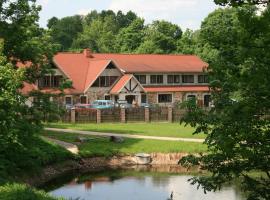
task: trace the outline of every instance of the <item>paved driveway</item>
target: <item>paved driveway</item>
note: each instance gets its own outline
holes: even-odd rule
[[[58,132],[62,132],[69,133],[85,135],[94,136],[108,136],[106,137],[114,136],[127,138],[144,139],[156,140],[171,141],[179,141],[192,142],[203,143],[204,141],[204,139],[186,138],[167,137],[150,136],[138,135],[127,134],[109,133],[97,132],[89,131],[85,131],[69,129],[50,128],[45,128],[45,130]]]

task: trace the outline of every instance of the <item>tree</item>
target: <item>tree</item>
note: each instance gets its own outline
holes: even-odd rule
[[[195,54],[196,49],[199,42],[198,39],[199,31],[197,31],[195,32],[189,29],[187,29],[183,34],[180,40],[177,41],[177,52],[185,54]]]
[[[124,28],[122,28],[117,36],[116,41],[116,45],[118,45],[118,51],[122,53],[130,53],[135,51],[139,46],[142,43],[144,34],[143,32],[144,28],[144,20],[139,18],[138,18],[132,22],[128,27]]]
[[[32,140],[41,129],[42,125],[40,112],[34,107],[30,107],[26,106],[26,98],[20,91],[26,82],[31,83],[35,82],[47,69],[51,62],[51,59],[55,52],[57,47],[52,42],[48,32],[42,29],[37,25],[38,15],[40,7],[36,5],[34,0],[23,0],[11,1],[5,0],[0,3],[0,89],[0,144],[1,148],[0,153],[0,176],[2,179],[7,169],[6,175],[14,174],[16,171],[7,171],[13,169],[20,170],[20,168],[29,168],[34,163],[27,163],[24,159],[26,154],[31,154],[28,150],[28,146],[34,146]],[[18,62],[30,66],[26,68],[17,68]]]
[[[262,5],[269,4],[269,0],[214,0],[216,4],[222,5],[223,6],[227,5],[236,6],[240,6],[246,4],[251,4],[256,5],[260,4]]]
[[[155,21],[147,27],[145,31],[144,44],[143,42],[139,48],[138,48],[137,52],[142,53],[146,53],[142,50],[147,49],[148,51],[152,48],[146,47],[150,45],[151,43],[151,47],[157,46],[157,50],[156,51],[154,48],[152,52],[146,52],[149,53],[153,53],[157,52],[162,53],[173,53],[177,49],[176,45],[176,41],[181,38],[182,32],[179,26],[176,25],[169,22],[163,21]]]
[[[71,46],[75,38],[76,39],[78,35],[78,34],[82,32],[83,30],[82,20],[81,16],[77,15],[74,16],[66,17],[65,17],[61,19],[58,19],[54,17],[49,20],[47,25],[50,30],[50,33],[52,38],[54,42],[60,44],[61,46],[61,50],[68,50]]]
[[[200,156],[187,156],[180,161],[182,165],[186,166],[199,165],[204,170],[211,172],[211,175],[206,177],[195,177],[191,179],[193,184],[199,184],[205,191],[218,190],[225,183],[238,178],[247,194],[248,198],[253,200],[260,199],[270,199],[270,191],[269,187],[270,181],[270,120],[269,116],[270,106],[270,92],[269,88],[270,80],[270,70],[269,66],[270,60],[270,16],[269,7],[258,16],[256,7],[244,6],[245,7],[235,8],[220,9],[209,15],[202,24],[200,35],[201,39],[207,43],[209,49],[213,49],[216,52],[210,60],[210,65],[208,71],[212,93],[212,98],[215,106],[209,111],[205,111],[190,102],[187,103],[188,113],[183,120],[187,123],[197,128],[195,133],[203,132],[206,136],[205,142],[208,147],[208,153]],[[260,177],[252,176],[254,171],[259,172]]]
[[[60,20],[56,17],[52,17],[52,18],[48,20],[47,28],[48,27],[50,30],[53,26],[57,26],[56,25],[59,21]]]
[[[38,13],[41,8],[35,5],[35,1],[23,0],[11,1],[5,0],[1,1],[0,8],[0,38],[4,39],[3,54],[8,58],[13,58],[14,63],[18,60],[25,61],[30,61],[30,60],[34,63],[38,63],[43,56],[51,57],[51,51],[48,51],[48,55],[46,52],[47,45],[43,46],[43,42],[49,39],[46,32],[39,28],[37,24],[38,18]]]
[[[13,173],[11,172],[6,172],[5,170],[14,169],[14,165],[23,165],[27,166],[27,163],[23,163],[23,157],[22,153],[25,151],[25,147],[31,143],[31,139],[33,135],[39,132],[41,126],[40,119],[40,115],[32,109],[27,107],[25,103],[26,99],[19,91],[21,89],[23,81],[25,78],[25,70],[21,69],[15,69],[13,65],[2,55],[3,47],[3,43],[4,42],[0,41],[0,107],[0,144],[1,148],[0,153],[0,166],[1,170],[0,175],[2,179],[7,173]]]
[[[117,25],[115,22],[114,18],[111,16],[106,16],[103,20],[100,18],[94,20],[88,25],[84,25],[83,31],[73,43],[72,48],[78,49],[81,48],[90,48],[92,51],[97,52],[114,52],[115,50],[115,39],[118,29]]]
[[[130,11],[129,11],[125,14],[124,14],[120,11],[118,11],[116,15],[116,19],[119,27],[120,28],[128,27],[132,22],[138,18],[138,17],[134,12]]]

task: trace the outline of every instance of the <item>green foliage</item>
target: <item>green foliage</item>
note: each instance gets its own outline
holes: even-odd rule
[[[47,122],[48,121],[50,122],[55,121],[59,121],[61,116],[64,114],[65,110],[65,108],[58,102],[53,101],[53,97],[54,98],[60,95],[54,95],[43,93],[39,91],[35,91],[30,94],[34,99],[34,100],[32,103],[32,107],[35,111],[38,115],[39,114],[43,122]]]
[[[115,39],[115,35],[117,32],[117,26],[115,22],[111,16],[108,16],[103,19],[105,20],[98,19],[94,20],[88,25],[84,25],[83,31],[73,43],[72,48],[90,48],[92,51],[97,52],[114,52],[115,45],[114,44]]]
[[[207,191],[212,190],[218,190],[224,183],[240,177],[242,187],[247,193],[248,199],[270,199],[270,192],[269,188],[270,180],[269,169],[270,135],[270,120],[269,116],[270,104],[270,92],[269,88],[270,82],[270,70],[269,66],[270,60],[270,15],[269,8],[259,15],[256,14],[257,10],[253,7],[245,7],[220,9],[209,15],[203,22],[200,33],[200,39],[206,42],[212,50],[216,52],[213,57],[209,57],[210,63],[209,71],[210,81],[210,85],[212,89],[212,98],[216,107],[207,112],[193,105],[188,104],[187,106],[190,113],[185,117],[184,121],[192,126],[197,127],[195,133],[203,132],[207,135],[205,143],[207,144],[209,150],[208,154],[197,157],[191,156],[182,159],[181,163],[186,166],[200,165],[202,169],[207,170],[213,174],[209,177],[197,178],[192,179],[193,184],[197,183]],[[265,176],[257,177],[250,176],[251,171],[257,171],[262,172]],[[239,98],[236,102],[231,99],[236,96]]]
[[[223,6],[226,5],[237,6],[247,4],[254,4],[252,5],[260,4],[262,5],[269,4],[269,0],[214,0],[215,3]]]
[[[38,18],[39,18],[38,14],[40,10],[40,6],[36,6],[35,1],[23,0],[11,1],[5,0],[1,1],[0,8],[0,12],[1,16],[0,21],[0,38],[4,39],[4,45],[3,54],[8,58],[12,58],[15,64],[16,60],[25,61],[31,61],[35,67],[40,66],[46,65],[48,60],[44,59],[44,57],[50,59],[53,55],[57,47],[50,43],[50,37],[48,37],[48,33],[42,29],[37,25]]]
[[[173,53],[176,49],[176,41],[181,38],[182,34],[180,27],[176,25],[169,22],[163,21],[154,21],[153,23],[148,26],[147,27],[145,31],[145,36],[144,41],[138,49],[137,52],[142,53]]]
[[[21,89],[26,81],[32,83],[45,72],[50,65],[51,59],[55,52],[56,46],[51,43],[51,38],[46,31],[39,28],[37,24],[39,7],[35,5],[35,1],[26,0],[8,1],[5,0],[0,2],[0,39],[0,68],[0,147],[0,182],[3,182],[5,179],[14,177],[17,173],[37,168],[44,164],[48,164],[53,160],[57,160],[62,157],[65,158],[64,153],[55,148],[51,145],[45,144],[36,136],[42,128],[40,111],[36,106],[28,107],[26,104],[27,98],[21,94]],[[16,65],[18,61],[25,62],[30,68],[21,68],[17,69]]]
[[[79,16],[74,16],[61,19],[54,17],[49,20],[48,25],[52,36],[55,41],[64,46],[63,50],[75,50],[89,48],[94,52],[109,53],[148,53],[150,54],[155,53],[159,54],[164,53],[175,53],[177,49],[177,42],[182,36],[182,31],[179,26],[163,20],[161,21],[156,21],[146,26],[144,23],[144,19],[140,18],[134,13],[130,11],[124,14],[120,11],[116,13],[110,10],[98,12],[94,10],[84,17],[80,19],[82,24],[82,29],[78,28],[79,22],[74,24],[66,21]],[[64,40],[67,38],[69,42],[59,40]]]
[[[30,139],[40,128],[39,117],[34,113],[32,109],[28,109],[25,103],[25,98],[18,92],[21,87],[24,76],[23,70],[18,70],[14,69],[12,65],[7,63],[4,57],[0,57],[0,88],[1,86],[0,95],[0,147],[1,145],[0,154],[0,159],[3,170],[5,169],[5,162],[12,162],[16,163],[18,158],[25,149],[25,145],[32,141]]]
[[[143,40],[144,35],[143,31],[145,27],[144,26],[144,20],[139,18],[138,18],[132,22],[128,27],[121,29],[118,35],[117,36],[117,40],[116,45],[118,45],[119,52],[128,53],[134,52],[142,42]]]
[[[49,20],[47,25],[50,31],[50,35],[51,35],[54,42],[60,44],[61,46],[61,50],[67,50],[72,45],[74,38],[77,38],[78,34],[82,32],[83,30],[82,17],[78,15],[74,15],[76,16],[65,17],[61,19],[58,19],[54,17]]]
[[[72,159],[73,158],[72,154],[67,151],[61,147],[43,140],[38,137],[32,137],[30,141],[26,145],[22,146],[15,146],[17,147],[16,151],[6,151],[5,154],[0,154],[0,184],[9,180],[14,180],[20,174],[29,174],[37,172],[44,166],[58,162],[64,161],[68,159]]]
[[[28,186],[19,184],[7,184],[3,186],[0,186],[0,200],[42,200],[61,200],[58,198],[54,198],[42,191],[40,191],[33,189]]]

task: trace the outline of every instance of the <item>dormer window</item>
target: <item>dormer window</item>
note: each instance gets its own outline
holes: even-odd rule
[[[109,87],[113,85],[117,79],[119,77],[115,76],[102,76],[98,77],[96,81],[93,83],[92,87]]]
[[[61,82],[62,80],[62,76],[60,75],[47,75],[39,79],[38,84],[39,87],[42,88],[56,88],[60,87]]]

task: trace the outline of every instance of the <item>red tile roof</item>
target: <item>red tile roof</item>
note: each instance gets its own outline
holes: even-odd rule
[[[125,74],[125,75],[121,77],[119,81],[114,85],[110,92],[112,94],[118,94],[124,87],[133,76],[132,74]]]
[[[192,55],[168,55],[146,54],[92,54],[93,58],[91,59],[107,59],[112,60],[122,69],[128,73],[139,72],[202,72],[204,68],[208,66],[208,64],[202,61],[199,57]]]
[[[209,86],[174,86],[170,87],[144,87],[145,91],[150,93],[153,92],[208,92],[210,91]]]
[[[23,88],[19,91],[24,95],[28,95],[31,91],[38,90],[37,86],[34,84],[32,84],[24,82],[23,84]]]

